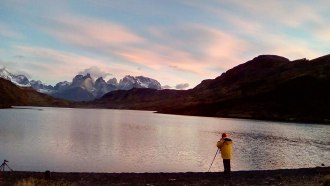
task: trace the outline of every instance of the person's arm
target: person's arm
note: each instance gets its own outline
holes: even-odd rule
[[[222,138],[221,140],[217,142],[217,147],[221,150],[222,147],[224,143],[224,140]]]

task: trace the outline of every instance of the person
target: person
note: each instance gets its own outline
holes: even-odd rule
[[[217,146],[219,149],[221,153],[221,156],[223,160],[224,170],[225,175],[228,177],[230,176],[231,170],[230,160],[232,159],[232,146],[233,142],[232,141],[229,137],[228,134],[224,133],[223,132],[221,140],[217,142]]]

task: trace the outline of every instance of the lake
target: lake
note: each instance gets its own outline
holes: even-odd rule
[[[61,172],[198,172],[203,172],[207,171],[217,150],[216,143],[219,139],[222,132],[228,132],[234,143],[233,150],[232,170],[255,170],[314,167],[323,164],[330,167],[330,126],[324,125],[287,123],[236,119],[215,118],[159,114],[148,111],[93,109],[49,108],[33,107],[29,108],[22,107],[11,109],[0,109],[0,161],[7,159],[12,169],[22,171],[43,171],[47,170]],[[218,155],[210,171],[223,171],[222,160]]]

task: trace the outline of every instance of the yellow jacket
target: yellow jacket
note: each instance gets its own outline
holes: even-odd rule
[[[217,147],[220,149],[221,153],[221,157],[224,159],[232,159],[232,140],[228,138],[221,138],[221,140],[217,142]]]

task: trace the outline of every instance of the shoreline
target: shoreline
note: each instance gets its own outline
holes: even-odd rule
[[[225,178],[223,172],[187,172],[183,173],[179,172],[175,173],[99,173],[69,172],[50,172],[50,180],[45,180],[46,172],[30,172],[24,171],[6,172],[0,173],[0,185],[13,185],[24,181],[26,182],[30,180],[33,182],[37,182],[41,185],[41,183],[47,183],[44,185],[53,185],[49,183],[55,183],[55,185],[150,185],[148,186],[155,185],[330,185],[330,167],[316,167],[314,168],[286,169],[268,170],[232,171],[230,180]]]

